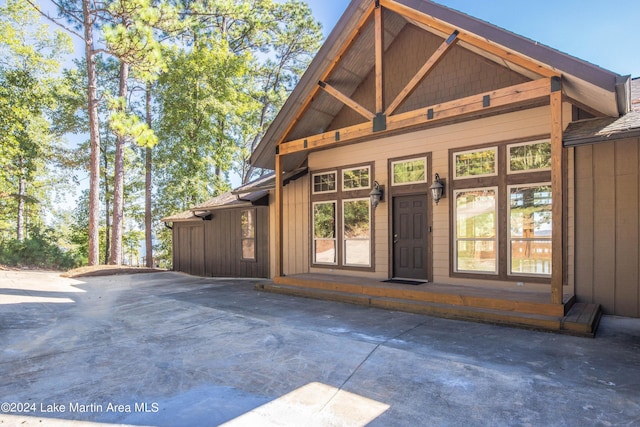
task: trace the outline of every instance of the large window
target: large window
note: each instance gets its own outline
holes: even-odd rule
[[[551,161],[550,144],[547,140],[499,145],[451,152],[454,198],[452,232],[452,242],[454,257],[452,266],[454,274],[482,274],[505,279],[522,280],[522,276],[533,278],[549,278],[551,274],[551,239],[552,233],[550,169]]]
[[[343,201],[343,241],[344,245],[343,254],[343,262],[345,266],[370,266],[371,251],[370,208],[370,200],[368,199],[348,199]]]
[[[335,265],[337,261],[336,250],[336,201],[330,201],[328,202],[319,202],[313,204],[313,250],[314,262],[318,264],[324,264]]]
[[[456,262],[458,271],[479,272],[497,274],[497,263],[498,255],[496,202],[497,188],[484,188],[481,189],[458,190],[454,192],[456,225],[456,231],[455,235],[457,254]]]
[[[509,211],[509,224],[510,228],[509,239],[509,273],[516,275],[550,275],[551,271],[551,187],[549,183],[509,187],[510,206]]]
[[[312,264],[316,266],[335,266],[349,268],[372,268],[372,214],[368,194],[371,190],[372,176],[372,166],[368,164],[359,166],[352,166],[326,172],[319,172],[312,174],[312,221],[313,225],[312,238]]]

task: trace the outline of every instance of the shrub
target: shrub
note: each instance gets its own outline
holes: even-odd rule
[[[77,255],[62,249],[57,245],[54,230],[50,228],[43,229],[35,228],[30,231],[30,237],[21,241],[16,239],[12,239],[0,242],[0,264],[12,266],[26,266],[46,269],[63,270],[68,270],[76,267],[80,265],[81,261]]]

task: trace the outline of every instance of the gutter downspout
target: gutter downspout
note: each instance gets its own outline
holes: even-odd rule
[[[618,111],[620,116],[623,116],[631,111],[631,75],[625,76],[617,76],[616,79],[615,88],[617,104]]]

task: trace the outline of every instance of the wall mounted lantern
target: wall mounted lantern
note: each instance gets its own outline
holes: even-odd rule
[[[445,186],[443,180],[441,180],[438,173],[436,173],[432,185],[430,186],[430,190],[434,201],[437,205],[444,194],[444,190]]]
[[[377,207],[380,202],[384,200],[383,198],[384,194],[384,187],[380,185],[377,181],[373,181],[373,188],[371,192],[369,193],[371,205],[374,209]]]

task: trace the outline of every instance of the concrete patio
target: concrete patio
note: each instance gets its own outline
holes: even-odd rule
[[[113,424],[171,426],[247,425],[314,426],[520,425],[547,426],[629,425],[640,423],[640,319],[603,317],[596,339],[559,335],[396,312],[367,307],[253,291],[256,281],[202,278],[171,272],[72,279],[61,278],[57,273],[0,271],[0,425],[86,425]]]

